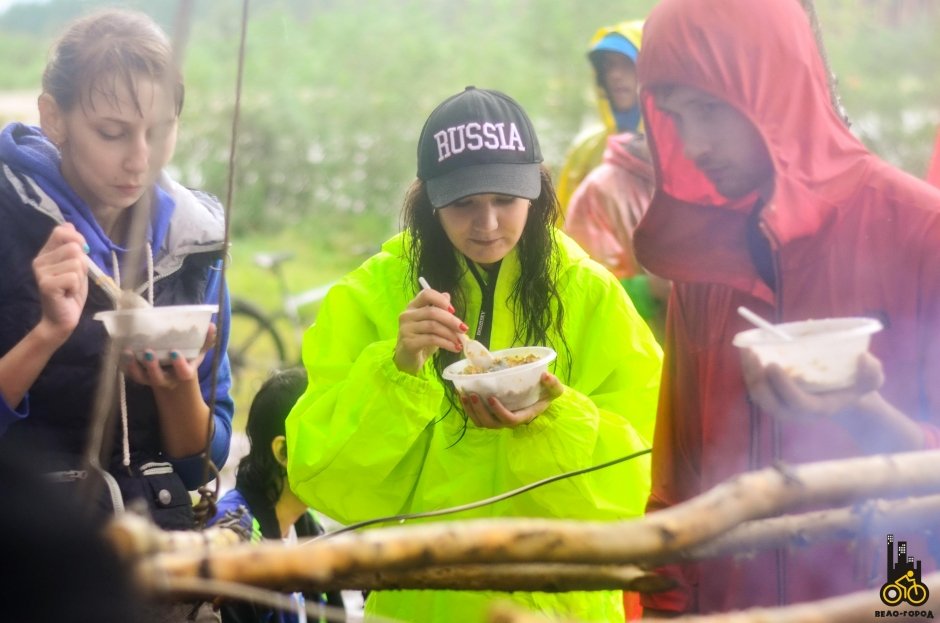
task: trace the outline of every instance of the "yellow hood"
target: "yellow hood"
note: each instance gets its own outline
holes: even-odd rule
[[[599,29],[590,40],[589,51],[594,49],[603,38],[611,34],[619,34],[625,38],[639,50],[641,49],[642,39],[643,20],[627,20],[611,26],[606,26]],[[604,125],[609,135],[616,132],[616,125],[610,105],[605,92],[595,80],[595,94],[599,112]],[[640,128],[642,132],[642,122]]]

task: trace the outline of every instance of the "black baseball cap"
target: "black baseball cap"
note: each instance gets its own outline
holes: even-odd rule
[[[436,209],[473,194],[492,193],[535,199],[541,194],[540,164],[543,160],[535,132],[527,115],[516,101],[502,92],[468,86],[465,90],[448,98],[433,111],[425,123],[418,142],[418,178],[425,182],[431,203]]]

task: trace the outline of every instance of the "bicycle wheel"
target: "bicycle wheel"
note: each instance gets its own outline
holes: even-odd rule
[[[891,606],[899,604],[904,597],[903,588],[894,583],[887,583],[882,586],[881,595],[881,599],[884,604]]]
[[[926,602],[929,595],[929,591],[925,585],[917,583],[911,585],[908,591],[907,602],[914,606],[918,606]]]
[[[231,307],[231,326],[228,353],[232,370],[234,392],[238,403],[247,406],[254,395],[271,372],[288,365],[285,347],[272,321],[266,313],[252,303],[233,296]]]

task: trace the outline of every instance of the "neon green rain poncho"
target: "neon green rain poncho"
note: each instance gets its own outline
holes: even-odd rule
[[[551,369],[567,387],[534,422],[514,429],[479,429],[450,407],[430,360],[418,376],[400,372],[393,361],[400,315],[418,291],[418,284],[410,283],[404,249],[409,237],[403,233],[386,242],[382,250],[330,289],[315,323],[304,336],[303,357],[310,384],[286,420],[291,488],[310,506],[345,524],[379,517],[441,509],[481,500],[557,474],[602,463],[650,447],[661,369],[661,351],[616,278],[590,259],[565,234],[557,233],[561,267],[557,285],[564,307],[564,329],[572,361],[561,353]],[[592,473],[560,481],[479,509],[448,516],[452,519],[518,517],[618,520],[642,515],[649,490],[649,462],[646,456]],[[494,599],[512,599],[524,608],[568,615],[586,621],[623,621],[621,592],[517,593],[434,591],[378,591],[370,594],[365,611],[404,621],[483,621],[486,607]],[[490,347],[494,350],[513,346],[513,311],[507,302],[520,270],[515,249],[503,260],[497,280]],[[465,274],[460,286],[467,297],[466,323],[477,317],[482,295],[473,277]]]
[[[556,189],[560,207],[559,220],[563,219],[569,202],[577,187],[589,172],[601,163],[608,136],[617,132],[617,127],[607,95],[595,79],[595,97],[602,125],[595,125],[581,132],[573,141],[557,178]],[[589,50],[594,49],[600,41],[610,34],[620,34],[634,45],[637,49],[641,47],[643,20],[632,20],[600,28],[590,40]]]

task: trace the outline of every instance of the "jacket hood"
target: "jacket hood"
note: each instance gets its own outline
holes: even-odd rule
[[[631,20],[598,29],[590,41],[588,53],[589,58],[604,38],[613,34],[622,36],[634,46],[637,50],[641,49],[643,30],[643,20]],[[616,121],[605,91],[595,79],[595,96],[600,116],[608,134],[618,132]]]
[[[733,219],[710,232],[706,224],[716,214],[703,206],[741,214],[750,210],[755,197],[733,203],[721,195],[693,162],[684,155],[682,142],[670,118],[656,109],[654,87],[672,84],[688,86],[704,91],[733,105],[752,122],[762,136],[770,154],[775,172],[774,193],[761,218],[780,244],[815,232],[830,215],[833,205],[850,198],[874,163],[874,158],[849,131],[833,107],[825,68],[807,16],[798,2],[786,0],[664,0],[655,7],[646,22],[638,69],[643,113],[657,177],[657,187],[649,210],[637,233],[636,246],[642,263],[663,276],[685,277],[673,252],[682,249],[686,262],[718,270],[724,262],[748,262],[742,257],[716,257],[719,245],[744,250],[744,224]]]
[[[58,223],[72,222],[90,246],[89,256],[110,275],[112,252],[122,259],[128,250],[113,242],[100,227],[87,204],[71,187],[61,174],[59,153],[38,127],[13,122],[0,132],[0,164],[4,165],[1,172],[10,183],[11,190],[23,204],[45,214]],[[188,190],[161,173],[154,190],[154,198],[147,236],[155,254],[156,274],[173,272],[180,266],[187,253],[221,250],[224,231],[224,211],[216,199],[204,193]]]

